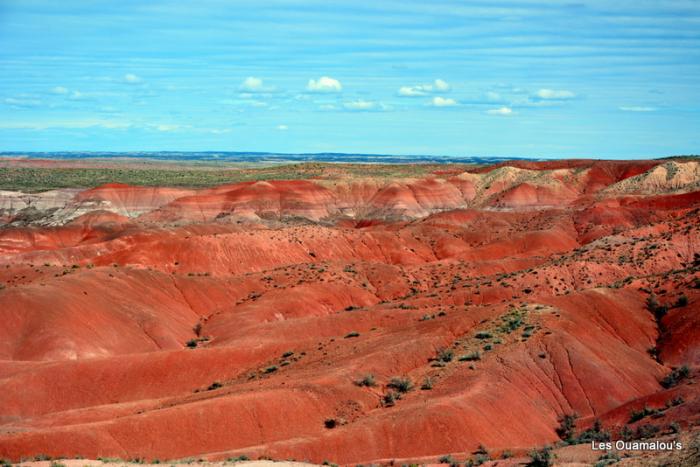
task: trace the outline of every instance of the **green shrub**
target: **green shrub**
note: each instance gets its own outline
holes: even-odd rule
[[[338,421],[335,419],[331,418],[324,420],[324,426],[329,429],[333,429],[334,428],[338,425]]]
[[[647,310],[653,313],[658,322],[664,317],[668,310],[667,306],[660,304],[656,296],[653,292],[646,300],[646,306]]]
[[[393,391],[388,391],[382,398],[382,404],[386,407],[390,407],[396,404],[394,402],[401,399],[401,394],[397,392]]]
[[[443,464],[448,464],[452,467],[456,467],[460,465],[459,461],[455,460],[451,455],[447,455],[443,456],[438,459],[438,463]]]
[[[658,426],[651,424],[645,424],[637,427],[635,431],[635,438],[639,439],[650,438],[654,437],[659,433],[660,429]]]
[[[688,297],[684,294],[683,294],[679,296],[674,306],[677,307],[684,307],[688,305]]]
[[[396,390],[400,393],[405,393],[409,391],[413,388],[413,383],[409,378],[403,377],[393,377],[387,386]]]
[[[596,419],[591,429],[586,430],[580,433],[574,440],[574,444],[578,444],[589,443],[593,441],[608,441],[612,438],[610,432],[603,430],[601,422],[599,419]]]
[[[453,360],[454,354],[452,350],[450,349],[440,349],[437,354],[436,360],[444,362],[450,362]]]
[[[662,379],[660,383],[663,387],[668,389],[677,385],[683,380],[690,376],[690,371],[688,366],[684,365],[671,371],[672,372]]]
[[[576,421],[578,419],[578,415],[575,413],[571,414],[566,414],[559,419],[560,425],[555,430],[558,436],[563,440],[567,442],[571,442],[574,438],[575,433]]]
[[[620,461],[620,456],[615,452],[607,452],[600,456],[594,467],[603,467],[614,464]]]
[[[530,461],[526,466],[535,467],[548,467],[552,465],[552,457],[553,459],[552,449],[550,446],[546,446],[539,450],[534,450],[529,453]]]
[[[376,386],[375,378],[373,374],[366,374],[366,375],[362,377],[362,378],[355,382],[356,385],[362,387],[371,387]]]
[[[659,413],[659,410],[650,408],[645,405],[642,410],[633,410],[630,415],[629,423],[633,423],[642,419],[648,416],[653,415]]]
[[[480,360],[480,352],[476,351],[466,354],[465,354],[459,357],[459,361],[476,361]]]

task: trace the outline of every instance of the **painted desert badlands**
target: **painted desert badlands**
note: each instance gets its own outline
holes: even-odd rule
[[[0,457],[15,461],[39,456],[160,460],[194,457],[213,461],[241,457],[347,464],[465,462],[504,458],[499,465],[527,461],[530,450],[567,444],[590,451],[590,439],[676,439],[696,444],[700,415],[700,168],[696,158],[625,162],[595,161],[514,162],[488,166],[449,166],[415,176],[375,176],[371,167],[351,177],[330,163],[317,176],[296,180],[256,180],[205,187],[140,186],[116,183],[36,192],[1,191],[0,200]]]

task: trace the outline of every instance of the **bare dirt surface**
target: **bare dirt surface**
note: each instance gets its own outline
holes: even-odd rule
[[[697,378],[700,364],[700,200],[698,162],[691,160],[626,162],[588,161],[520,162],[487,168],[451,168],[396,176],[323,166],[319,175],[303,180],[252,180],[209,187],[137,186],[113,182],[85,189],[64,188],[36,193],[0,191],[0,456],[12,461],[64,457],[218,461],[245,457],[340,464],[465,462],[510,465],[531,462],[530,451],[552,445],[559,465],[588,465],[601,461],[591,456],[590,439],[685,440],[682,451],[635,454],[622,465],[653,465],[672,455],[669,465],[692,465],[700,412]]]

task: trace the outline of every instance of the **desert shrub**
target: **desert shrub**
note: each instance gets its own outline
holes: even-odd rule
[[[679,384],[683,380],[689,377],[690,373],[688,366],[684,365],[675,369],[669,374],[661,380],[660,384],[665,388],[673,387]]]
[[[390,407],[394,405],[396,401],[401,399],[401,394],[397,392],[393,391],[388,391],[382,398],[382,404],[386,407]]]
[[[679,296],[674,306],[677,307],[684,307],[688,305],[688,299],[686,295],[683,294]]]
[[[278,367],[273,365],[274,366],[270,366],[266,368],[265,367],[264,373],[268,374],[271,373],[272,373],[278,370]]]
[[[594,467],[603,467],[614,464],[620,461],[620,456],[615,452],[607,452],[600,456]]]
[[[239,455],[241,456],[227,458],[226,461],[227,462],[236,462],[247,461],[251,459],[248,456],[244,455]]]
[[[437,354],[436,360],[444,362],[450,362],[452,361],[454,356],[454,352],[450,349],[440,349]]]
[[[666,402],[666,406],[667,408],[674,407],[680,405],[682,405],[685,401],[683,397],[682,396],[678,396]]]
[[[206,389],[209,390],[215,390],[220,388],[223,386],[220,382],[216,381],[215,381]]]
[[[423,384],[421,386],[421,390],[430,390],[434,387],[433,386],[431,378],[427,377],[424,380]]]
[[[534,467],[548,467],[552,465],[552,461],[553,455],[551,451],[553,449],[549,446],[546,446],[539,450],[534,450],[529,453],[530,458],[530,462],[528,462],[527,466]]]
[[[361,333],[354,331],[345,335],[344,338],[350,338],[359,337]]]
[[[480,352],[476,351],[466,354],[465,354],[459,357],[459,361],[476,361],[480,360]]]
[[[602,425],[599,419],[595,419],[593,427],[580,433],[575,439],[575,444],[589,443],[593,441],[609,441],[611,438],[611,433],[602,429]]]
[[[294,353],[293,351],[287,351],[282,354],[282,358],[286,358],[290,357],[295,354]]]
[[[400,393],[405,393],[409,391],[413,388],[413,384],[411,380],[406,377],[393,377],[387,386],[396,390]]]
[[[362,387],[372,387],[376,385],[375,378],[373,374],[367,374],[355,382],[356,385]]]
[[[642,410],[633,410],[630,415],[629,423],[633,423],[642,419],[648,416],[653,415],[660,412],[659,410],[650,408],[645,405]]]
[[[443,456],[438,459],[438,463],[443,464],[448,464],[452,467],[458,467],[460,463],[450,455],[447,455]]]
[[[329,418],[324,421],[324,426],[329,429],[331,429],[335,428],[338,424],[337,420],[333,418]]]
[[[475,334],[475,337],[478,339],[488,339],[492,337],[492,334],[488,332],[483,332],[483,331]]]
[[[657,435],[660,430],[658,426],[651,424],[645,424],[637,427],[635,431],[635,437],[639,439],[647,438],[651,438]]]
[[[559,437],[563,440],[567,442],[573,442],[575,434],[576,420],[578,419],[578,415],[574,413],[575,414],[566,414],[559,419],[560,425],[556,428],[556,432]]]
[[[667,306],[660,304],[656,296],[653,292],[646,300],[646,306],[647,310],[654,314],[655,318],[659,321],[664,317],[668,310]]]

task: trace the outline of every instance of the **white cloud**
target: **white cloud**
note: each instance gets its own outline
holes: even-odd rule
[[[0,128],[7,129],[18,129],[41,130],[58,128],[79,129],[83,129],[95,127],[110,129],[126,129],[132,126],[130,122],[115,120],[93,119],[87,119],[83,120],[57,120],[39,121],[33,120],[30,122],[15,122],[4,124],[0,122]]]
[[[437,79],[431,84],[424,84],[412,86],[403,86],[399,88],[398,93],[399,97],[417,97],[424,96],[431,93],[448,92],[452,87],[445,81],[441,79]]]
[[[438,91],[445,92],[450,90],[451,86],[445,81],[441,79],[436,79],[434,83],[435,89]]]
[[[646,106],[621,106],[618,110],[633,112],[652,112],[658,110],[654,107]]]
[[[455,106],[457,105],[457,101],[451,98],[445,98],[438,96],[437,96],[432,99],[432,105],[436,107],[448,107]]]
[[[338,108],[333,104],[321,104],[319,107],[320,110],[327,110],[325,111],[331,110],[335,110]]]
[[[84,96],[84,94],[79,91],[75,90],[77,91],[72,91],[70,95],[70,99],[74,100],[78,100],[83,98]]]
[[[418,97],[426,95],[427,91],[423,90],[421,86],[413,86],[415,87],[407,86],[403,86],[398,90],[398,95],[402,97]]]
[[[558,100],[571,99],[575,97],[575,95],[572,91],[565,90],[541,89],[536,92],[536,97],[547,100],[549,99],[554,100]]]
[[[51,89],[51,91],[52,93],[57,94],[66,94],[70,91],[65,87],[61,86],[57,86]]]
[[[159,125],[155,125],[155,127],[158,131],[165,132],[169,132],[178,130],[180,127],[179,125],[171,124],[157,124]]]
[[[276,129],[280,131],[284,131],[288,130],[288,126],[283,124],[276,126]]]
[[[340,81],[330,77],[324,76],[316,80],[310,79],[307,85],[307,90],[313,92],[339,92],[343,89]]]
[[[243,80],[243,81],[239,87],[240,91],[257,92],[263,91],[266,89],[263,85],[263,80],[254,76],[250,76]]]
[[[358,100],[344,103],[343,105],[346,109],[351,110],[372,110],[377,107],[377,103],[372,101],[367,101],[360,99]]]
[[[142,82],[142,79],[138,76],[134,74],[130,73],[128,73],[124,75],[124,81],[130,84],[137,84]]]
[[[486,93],[486,97],[488,100],[495,101],[500,101],[502,98],[501,94],[497,93],[499,92],[490,91]]]
[[[496,109],[491,109],[487,111],[488,114],[493,115],[508,116],[513,114],[512,108],[504,106]]]
[[[209,128],[204,130],[204,131],[212,134],[226,134],[232,132],[232,129],[228,128]]]
[[[35,107],[40,105],[43,103],[39,100],[34,98],[28,98],[22,97],[18,98],[8,97],[10,98],[5,98],[3,102],[8,105],[15,107]]]

